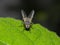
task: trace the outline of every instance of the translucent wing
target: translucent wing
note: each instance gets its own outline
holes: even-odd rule
[[[31,22],[34,15],[35,11],[33,10],[32,10],[28,17],[30,20]]]
[[[25,10],[21,10],[21,13],[24,21],[25,21],[27,17],[25,12],[23,11]]]

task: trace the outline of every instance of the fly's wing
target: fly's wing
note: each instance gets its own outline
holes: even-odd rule
[[[32,10],[28,17],[30,22],[32,21],[35,11],[33,10]]]
[[[27,17],[25,12],[23,11],[25,10],[21,10],[21,13],[24,21],[26,21],[26,19]]]

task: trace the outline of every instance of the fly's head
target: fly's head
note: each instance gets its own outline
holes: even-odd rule
[[[26,15],[24,11],[22,9],[21,11],[24,22],[25,28],[28,29],[31,27],[31,24],[34,13],[34,10],[32,10],[28,17]]]

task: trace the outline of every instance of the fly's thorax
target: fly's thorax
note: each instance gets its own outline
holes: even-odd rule
[[[29,18],[24,18],[24,22],[27,22],[31,23],[31,19]]]

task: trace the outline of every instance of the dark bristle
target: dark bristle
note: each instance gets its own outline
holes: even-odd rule
[[[29,29],[31,28],[26,28],[27,31],[31,30]]]

